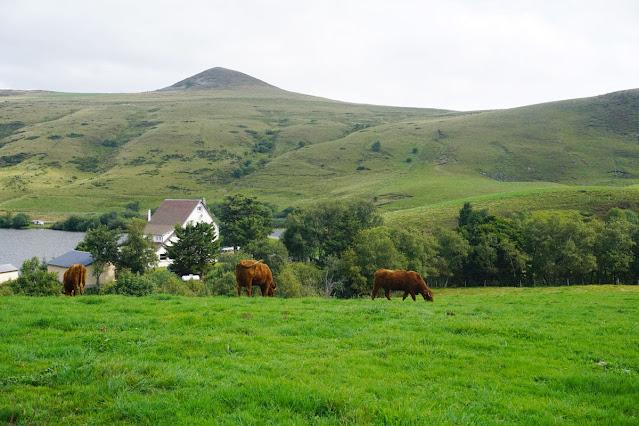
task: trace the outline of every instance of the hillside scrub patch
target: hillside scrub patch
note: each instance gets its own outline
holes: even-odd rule
[[[9,167],[17,165],[33,156],[32,154],[24,153],[19,153],[14,155],[4,156],[0,156],[0,167]]]

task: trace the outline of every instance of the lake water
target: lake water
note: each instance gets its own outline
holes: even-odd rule
[[[24,230],[4,229],[0,229],[0,264],[11,264],[16,267],[20,268],[24,260],[28,260],[35,256],[41,259],[43,258],[48,261],[74,249],[80,241],[84,240],[84,233],[78,232],[72,232],[58,231],[46,229],[30,229]]]

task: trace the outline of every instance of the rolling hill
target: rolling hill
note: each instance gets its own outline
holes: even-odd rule
[[[464,201],[470,200],[500,212],[539,208],[577,208],[595,212],[612,205],[637,206],[639,194],[633,186],[639,183],[639,90],[630,90],[589,98],[563,101],[505,110],[464,112],[437,109],[403,108],[345,103],[286,91],[247,75],[222,68],[213,68],[157,91],[134,94],[81,94],[3,90],[0,94],[0,210],[33,212],[95,212],[119,208],[136,199],[145,207],[155,207],[165,198],[205,197],[211,201],[236,192],[255,195],[282,208],[323,199],[370,199],[378,203],[390,222],[411,224],[450,218]]]

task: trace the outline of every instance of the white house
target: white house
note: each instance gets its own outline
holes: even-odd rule
[[[152,216],[149,209],[148,222],[145,231],[146,235],[151,235],[156,248],[156,253],[159,259],[158,266],[165,267],[171,263],[171,260],[167,258],[165,246],[170,245],[177,240],[174,230],[176,225],[184,227],[189,224],[193,225],[204,222],[204,223],[213,224],[215,230],[216,240],[219,236],[219,228],[213,217],[207,208],[204,200],[166,199],[155,212]]]
[[[17,279],[19,276],[19,269],[14,266],[10,264],[2,264],[4,265],[0,265],[0,283],[8,281]]]

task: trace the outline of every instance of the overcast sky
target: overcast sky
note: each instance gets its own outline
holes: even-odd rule
[[[0,0],[0,88],[49,90],[73,92],[143,92],[165,87],[206,69],[219,66],[240,71],[284,89],[344,101],[385,105],[446,108],[464,110],[512,107],[563,99],[592,96],[625,89],[639,88],[639,0],[557,0],[551,1],[481,0],[357,0],[315,1],[201,0]]]

